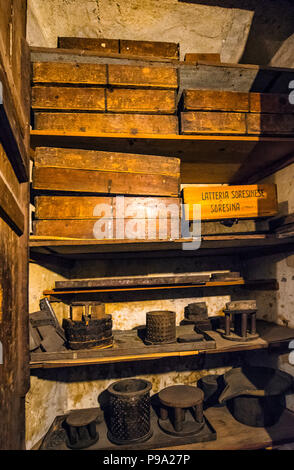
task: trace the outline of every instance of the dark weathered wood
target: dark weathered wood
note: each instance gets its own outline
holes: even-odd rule
[[[158,67],[125,65],[115,64],[108,64],[108,84],[114,86],[137,87],[143,87],[172,89],[176,89],[178,85],[177,69],[170,67]]]
[[[170,114],[174,114],[176,110],[176,95],[174,91],[170,90],[151,90],[129,89],[112,89],[107,91],[106,97],[107,101],[107,111],[120,113],[121,112],[130,112]]]
[[[181,273],[176,275],[144,276],[132,276],[108,277],[92,279],[77,279],[69,281],[55,281],[55,290],[76,289],[82,289],[105,287],[122,287],[141,286],[170,285],[190,283],[200,284],[209,281],[211,275],[203,275],[195,273]]]
[[[3,85],[3,90],[0,94],[0,173],[3,184],[0,190],[0,197],[4,212],[0,213],[0,290],[1,304],[0,337],[3,347],[3,362],[0,366],[0,450],[25,449],[25,396],[29,387],[29,346],[28,323],[28,208],[29,204],[27,183],[19,184],[28,180],[29,114],[28,110],[29,90],[29,58],[25,47],[26,1],[18,0],[0,0],[0,80]],[[21,230],[13,230],[10,223],[20,226]]]
[[[108,53],[106,52],[114,53],[119,53],[119,40],[115,39],[95,38],[68,37],[58,37],[58,47],[65,49],[73,49],[92,50],[98,52]]]
[[[45,109],[60,110],[96,111],[105,111],[105,89],[101,88],[90,88],[86,87],[82,88],[72,87],[48,87],[36,86],[32,88],[32,108],[41,110]]]
[[[265,134],[288,135],[293,135],[294,129],[294,114],[282,114],[274,113],[276,114],[256,113],[250,113],[246,115],[247,126],[247,130],[248,134]]]
[[[178,239],[180,236],[180,225],[178,219],[170,219],[150,220],[133,218],[120,220],[120,219],[105,219],[88,220],[77,219],[73,220],[66,219],[52,220],[35,220],[33,224],[34,230],[34,235],[41,236],[67,237],[81,239],[95,239],[99,240],[108,239],[136,239],[153,240],[164,239],[168,240],[173,239]]]
[[[28,177],[28,167],[29,159],[28,155],[29,143],[29,121],[28,106],[30,93],[29,92],[29,68],[30,64],[27,45],[25,40],[26,14],[26,1],[18,0],[1,0],[0,9],[2,22],[0,30],[0,136],[3,145],[20,181],[27,181]]]
[[[246,123],[245,119],[246,117],[245,113],[215,112],[206,112],[202,111],[196,112],[185,112],[181,113],[181,134],[246,134]]]
[[[249,94],[247,93],[212,90],[184,90],[183,97],[183,106],[185,110],[205,110],[222,111],[245,112],[249,111]]]
[[[119,114],[67,113],[35,113],[35,129],[42,130],[61,130],[67,132],[74,131],[96,133],[94,132],[105,133],[129,133],[134,136],[138,134],[178,134],[178,121],[176,116],[162,115]]]
[[[107,205],[114,218],[117,216],[120,218],[134,216],[137,218],[167,218],[175,218],[180,216],[180,204],[181,200],[176,198],[154,197],[126,197],[118,199],[114,197],[64,196],[39,196],[35,198],[35,219],[97,219],[98,211],[97,206],[101,205]],[[101,209],[101,217],[104,215]]]
[[[159,57],[167,59],[179,59],[179,44],[173,43],[164,42],[146,41],[124,40],[120,40],[120,53],[123,54],[139,56],[155,57]]]
[[[63,148],[37,147],[34,153],[34,162],[36,167],[54,167],[80,169],[121,172],[128,173],[136,173],[160,175],[171,176],[179,178],[180,174],[180,161],[178,158],[150,155],[144,155],[127,153],[107,152],[96,150],[86,150],[75,148]]]
[[[58,62],[33,62],[33,76],[32,78],[34,83],[52,83],[77,84],[100,85],[106,85],[107,83],[106,65],[100,64],[74,63]]]
[[[289,94],[269,93],[249,93],[250,103],[250,112],[259,113],[271,113],[286,114],[290,114],[294,113],[294,106],[290,104],[289,99]]]
[[[35,167],[33,173],[33,188],[37,190],[65,191],[74,192],[120,194],[171,196],[178,196],[179,188],[179,180],[177,177],[141,174],[135,173],[129,174],[121,172],[96,171],[90,170],[63,168],[65,169],[57,168]]]

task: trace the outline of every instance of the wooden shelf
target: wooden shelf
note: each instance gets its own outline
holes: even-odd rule
[[[243,286],[267,290],[279,290],[278,282],[274,279],[256,280],[249,280],[239,279],[241,280],[219,281],[209,281],[201,283],[185,284],[180,283],[175,285],[168,284],[163,286],[145,286],[129,287],[105,288],[73,289],[59,289],[45,290],[42,295],[48,296],[52,296],[56,298],[71,295],[93,294],[111,292],[122,292],[145,291],[159,290],[180,289],[209,288],[207,287],[215,288],[215,287],[238,286]]]
[[[154,256],[162,256],[169,253],[180,256],[205,256],[221,254],[235,254],[244,252],[248,254],[251,251],[258,254],[268,251],[277,251],[292,248],[293,250],[294,237],[281,237],[278,235],[266,233],[267,234],[229,235],[223,235],[203,236],[200,248],[197,250],[182,250],[182,242],[192,241],[183,239],[167,241],[129,240],[93,240],[69,239],[46,237],[38,237],[32,236],[30,239],[31,259],[37,261],[43,258],[62,257],[70,260],[79,259],[90,259],[108,256],[115,256],[116,253],[127,254],[141,252],[153,252]]]
[[[180,157],[182,161],[181,170],[181,177],[182,183],[245,183],[249,180],[253,182],[258,180],[270,165],[276,165],[281,160],[282,165],[286,164],[285,158],[290,158],[294,150],[294,137],[248,136],[198,135],[159,135],[141,134],[137,135],[129,134],[96,134],[81,132],[68,133],[61,131],[44,131],[32,130],[31,135],[31,147],[43,146],[66,147],[89,149],[95,149],[144,154]]]
[[[114,348],[101,350],[97,349],[88,350],[72,351],[71,350],[53,353],[31,353],[31,368],[50,368],[73,367],[89,365],[109,364],[119,362],[124,362],[161,359],[167,357],[175,357],[192,356],[200,354],[214,354],[283,347],[288,348],[288,343],[294,336],[294,329],[288,328],[262,321],[257,321],[257,328],[261,338],[248,342],[236,342],[227,340],[221,337],[219,333],[212,331],[207,332],[211,338],[215,341],[217,347],[202,351],[193,344],[182,344],[181,347],[177,343],[164,346],[146,346],[142,341],[138,342],[132,353],[132,348],[129,343],[127,348],[122,346],[114,346]]]

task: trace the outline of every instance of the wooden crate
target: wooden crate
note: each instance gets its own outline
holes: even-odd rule
[[[138,134],[178,134],[178,120],[176,116],[166,115],[123,114],[110,114],[68,113],[36,113],[35,114],[35,130],[62,131],[67,133],[76,132],[98,134],[130,134],[135,136]]]
[[[179,198],[159,197],[125,197],[89,196],[37,196],[35,199],[35,219],[96,219],[107,215],[112,217],[125,218],[136,217],[137,219],[146,218],[154,219],[159,218],[179,218],[181,210],[181,201]]]
[[[190,111],[192,112],[185,112],[181,113],[181,133],[184,134],[246,134],[246,113],[217,112],[203,111],[196,112]]]
[[[155,219],[151,220],[141,219],[132,219],[122,219],[72,220],[68,219],[52,220],[37,220],[33,222],[34,231],[34,235],[39,236],[46,236],[83,239],[128,239],[157,240],[162,239],[167,240],[180,238],[180,222],[176,219]],[[120,227],[120,232],[116,233],[117,227]]]
[[[172,67],[160,67],[138,66],[114,64],[108,64],[108,84],[112,86],[129,87],[139,87],[173,89],[178,89],[178,82],[177,69]]]
[[[237,218],[249,218],[266,217],[276,215],[278,210],[276,185],[272,184],[261,184],[259,185],[223,186],[217,186],[187,187],[183,189],[183,195],[184,203],[189,205],[189,214],[184,214],[189,220],[193,220],[193,204],[201,204],[201,220],[215,220]]]
[[[249,112],[249,95],[248,93],[213,90],[184,90],[183,95],[183,106],[184,110],[191,111],[212,110],[214,111]]]
[[[78,84],[97,85],[107,85],[107,66],[104,64],[71,63],[64,62],[34,62],[33,64],[32,79],[34,83]]]
[[[120,40],[120,53],[124,55],[133,56],[139,56],[158,57],[167,59],[179,60],[179,44],[175,43],[164,42],[146,41],[124,40]]]
[[[113,54],[114,53],[119,53],[119,39],[91,38],[69,37],[58,37],[58,47],[65,49],[72,49],[93,50],[97,52],[97,53],[101,52],[104,54],[109,53]]]
[[[172,157],[126,154],[110,152],[70,149],[37,148],[35,152],[35,164],[33,172],[33,188],[37,190],[82,192],[91,193],[148,195],[177,197],[179,192],[180,172],[180,160]]]
[[[32,88],[32,108],[35,110],[61,110],[84,111],[106,111],[120,113],[141,113],[164,114],[174,114],[176,110],[176,93],[172,90],[161,90],[121,89],[111,89],[84,87],[52,87],[36,86]]]
[[[107,90],[106,94],[107,112],[126,113],[142,113],[165,114],[174,114],[176,111],[176,92],[172,90],[143,89],[121,89],[113,89]]]
[[[113,54],[121,54],[125,56],[131,56],[168,59],[173,60],[179,60],[179,44],[167,42],[144,41],[128,40],[124,40],[100,38],[90,38],[68,37],[58,37],[58,47],[66,49],[74,49],[91,50],[104,55],[108,53]]]
[[[32,108],[39,110],[61,110],[84,111],[106,111],[106,90],[103,88],[60,87],[36,86],[32,88]]]
[[[185,56],[184,61],[187,63],[196,65],[199,62],[208,62],[213,64],[220,63],[221,63],[220,56],[220,54],[216,53],[186,53]]]

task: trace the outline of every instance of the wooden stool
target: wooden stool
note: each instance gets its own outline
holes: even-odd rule
[[[203,415],[203,405],[204,395],[203,391],[196,387],[185,385],[177,385],[168,387],[159,392],[160,410],[160,414],[159,425],[164,432],[178,436],[186,436],[195,434],[201,430],[205,423]],[[188,408],[191,412],[189,415],[185,413]]]
[[[67,417],[65,421],[67,426],[67,430],[68,438],[67,446],[73,449],[81,449],[89,447],[98,441],[99,435],[96,429],[96,424],[99,419],[101,419],[101,411],[95,407],[94,409],[90,409],[78,410],[72,411]]]

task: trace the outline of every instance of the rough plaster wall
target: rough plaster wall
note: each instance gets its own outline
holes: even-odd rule
[[[186,52],[199,52],[222,53],[223,61],[238,62],[244,50],[253,15],[252,11],[225,8],[185,3],[174,0],[143,0],[87,0],[28,0],[28,41],[33,46],[56,47],[58,36],[97,37],[124,39],[179,42],[181,47],[181,56],[183,59]]]

